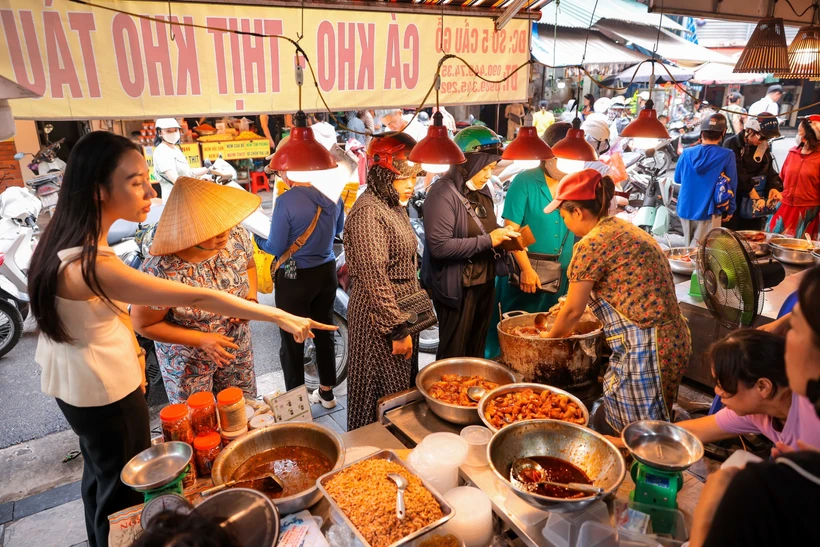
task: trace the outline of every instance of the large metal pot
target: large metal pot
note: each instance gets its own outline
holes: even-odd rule
[[[814,248],[810,246],[805,239],[777,237],[770,240],[769,244],[774,258],[781,262],[793,265],[804,266],[808,266],[814,264],[814,258],[812,255]],[[820,244],[815,242],[815,247]]]
[[[273,448],[289,446],[300,446],[314,449],[325,455],[333,465],[333,469],[340,468],[344,463],[345,449],[341,437],[330,429],[314,423],[284,423],[253,431],[229,444],[218,456],[212,468],[212,480],[216,486],[233,479],[233,475],[240,466],[250,458]],[[314,484],[303,492],[290,496],[272,500],[282,516],[303,510],[313,505],[321,499],[322,494]]]
[[[594,485],[604,490],[603,497],[610,496],[616,492],[626,476],[626,467],[624,459],[619,450],[603,436],[586,427],[555,420],[537,420],[511,424],[505,427],[493,436],[487,447],[489,465],[494,474],[519,497],[533,507],[559,513],[581,510],[600,498],[595,496],[573,499],[557,498],[521,491],[510,483],[510,471],[513,462],[519,458],[538,456],[550,456],[568,461],[586,473]]]
[[[579,324],[582,334],[564,338],[542,338],[517,336],[510,333],[514,327],[533,327],[536,314],[519,311],[504,313],[497,327],[501,351],[501,362],[522,376],[522,381],[549,385],[565,389],[578,389],[587,387],[597,380],[601,362],[601,355],[604,344],[602,325],[592,313],[588,312],[583,315]],[[553,325],[556,316],[550,315],[548,325]]]
[[[458,374],[462,376],[472,376],[476,375],[500,385],[510,384],[516,381],[515,375],[506,367],[492,361],[476,358],[463,357],[440,360],[424,367],[418,374],[416,378],[416,385],[420,392],[424,395],[431,410],[443,420],[460,425],[482,424],[476,407],[468,407],[442,402],[430,396],[428,390],[435,383],[441,380],[443,374]]]

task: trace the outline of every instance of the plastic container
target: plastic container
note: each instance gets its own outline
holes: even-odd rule
[[[444,495],[445,500],[455,509],[455,516],[444,524],[440,529],[442,534],[451,534],[461,539],[466,547],[484,547],[491,545],[493,536],[493,520],[492,505],[488,496],[478,488],[465,486],[452,489]]]
[[[608,509],[605,503],[601,501],[597,501],[581,511],[566,513],[550,513],[546,525],[542,531],[543,537],[556,547],[573,547],[586,545],[578,541],[582,524],[589,522],[595,522],[610,526],[610,517]]]
[[[221,431],[221,437],[223,442],[223,446],[226,446],[231,443],[231,442],[240,438],[247,434],[249,430],[247,426],[243,427],[245,428],[239,430],[233,431]]]
[[[194,440],[195,457],[197,472],[200,477],[206,477],[210,476],[213,465],[222,448],[222,439],[218,432],[210,432],[203,435],[197,436]]]
[[[223,432],[230,432],[239,431],[243,429],[247,430],[247,421],[245,407],[244,395],[240,388],[234,387],[229,387],[219,392],[217,396],[217,405],[220,427]]]
[[[529,504],[519,497],[512,490],[508,489],[504,502],[504,506],[508,513],[513,514],[521,521],[529,526],[533,526],[547,519],[550,513],[544,510],[536,508]]]
[[[252,417],[249,423],[250,429],[256,430],[257,429],[261,429],[275,424],[275,418],[270,414],[260,414],[262,415]]]
[[[581,525],[577,545],[585,547],[662,547],[661,543],[651,536],[620,530],[598,522],[586,522]]]
[[[635,510],[649,515],[651,524],[651,533],[656,536],[674,541],[681,542],[688,540],[688,531],[686,527],[684,516],[680,510],[664,508],[646,504],[630,501],[628,507]],[[665,545],[670,543],[657,540]]]
[[[185,404],[174,404],[164,407],[160,412],[161,428],[164,442],[179,441],[189,444],[193,443],[194,436],[188,408]]]
[[[466,427],[461,431],[460,435],[467,443],[469,448],[467,458],[465,462],[466,465],[476,467],[484,467],[488,466],[487,451],[487,446],[493,434],[488,428],[481,426],[474,425]]]
[[[215,398],[211,392],[197,392],[188,397],[187,404],[190,410],[191,423],[195,437],[212,432],[218,432],[218,424]]]
[[[458,486],[458,469],[466,461],[469,449],[467,442],[458,435],[451,433],[434,433],[427,436],[409,455],[408,461],[420,477],[428,481],[439,494],[443,495],[452,489]]]

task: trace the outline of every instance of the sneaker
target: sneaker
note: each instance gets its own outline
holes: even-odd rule
[[[326,409],[332,409],[338,404],[332,390],[328,391],[324,391],[319,388],[309,394],[309,399],[312,404],[321,404]]]

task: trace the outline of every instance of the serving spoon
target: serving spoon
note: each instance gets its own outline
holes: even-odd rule
[[[405,517],[405,500],[404,496],[406,488],[409,484],[407,480],[402,476],[396,473],[390,473],[386,476],[397,484],[396,516],[399,520],[403,520]]]
[[[206,490],[201,492],[202,497],[206,497],[219,492],[225,489],[233,487],[246,487],[261,491],[266,490],[274,490],[278,489],[284,491],[285,487],[282,481],[273,472],[256,477],[238,480],[232,480]]]
[[[467,395],[471,400],[475,402],[479,402],[483,396],[487,393],[487,389],[480,386],[472,386],[467,389]]]
[[[535,474],[542,478],[546,475],[546,472],[540,464],[529,458],[519,458],[514,461],[512,467],[512,477],[518,482],[524,485],[528,491],[530,487],[544,485],[558,487],[601,496],[604,492],[603,488],[580,483],[565,483],[543,480],[532,481],[527,479],[526,473]]]

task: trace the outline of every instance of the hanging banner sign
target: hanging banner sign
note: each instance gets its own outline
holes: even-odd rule
[[[200,152],[200,143],[182,143],[180,147],[188,162],[188,163],[192,169],[202,167]],[[146,159],[150,175],[150,180],[153,182],[158,182],[154,172],[153,159],[154,146],[142,146],[143,154]]]
[[[305,61],[289,42],[271,36],[280,34],[293,38],[305,28],[301,44],[314,69],[319,87],[332,110],[418,106],[433,83],[437,63],[445,52],[461,56],[485,78],[499,80],[529,59],[528,20],[514,20],[497,33],[490,18],[446,16],[442,22],[439,15],[304,9],[304,27],[300,8],[99,0],[98,4],[157,19],[151,20],[64,0],[0,0],[0,74],[37,93],[43,98],[14,100],[11,108],[16,119],[129,119],[233,114],[290,113],[299,108],[294,66]],[[446,62],[442,71],[441,104],[482,104],[526,100],[528,71],[524,68],[503,84],[488,83],[475,76],[462,62],[453,59]],[[305,70],[302,105],[305,111],[324,109],[309,70]],[[435,93],[431,93],[427,105],[435,105]],[[209,28],[191,28],[187,24],[205,25]]]
[[[269,141],[266,139],[253,139],[251,140],[222,141],[201,143],[202,152],[202,156],[207,159],[214,161],[221,155],[223,160],[234,160],[258,158],[263,158],[271,154]]]

